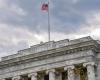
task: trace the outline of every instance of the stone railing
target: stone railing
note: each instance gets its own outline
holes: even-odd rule
[[[83,38],[72,40],[69,41],[68,39],[57,41],[52,41],[44,43],[42,43],[35,45],[31,46],[30,48],[18,51],[18,53],[16,54],[11,55],[3,57],[2,56],[2,60],[6,60],[14,58],[23,56],[31,54],[34,54],[40,52],[49,50],[58,48],[70,45],[77,44],[83,42],[94,40],[90,37],[85,37]]]

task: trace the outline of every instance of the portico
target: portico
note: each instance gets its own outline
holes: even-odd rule
[[[24,75],[20,75],[10,78],[4,80],[78,80],[78,78],[74,78],[76,77],[75,74],[76,76],[75,70],[75,66],[73,65],[67,65],[69,66],[60,67],[62,68],[51,69],[39,72],[35,72],[27,74],[26,76]],[[86,71],[87,75],[88,76],[84,75],[86,77],[83,79],[84,78],[81,79],[80,75],[82,74],[79,75],[79,80],[92,80],[96,80],[95,76],[95,72],[94,69],[95,63],[93,62],[89,62],[87,63],[83,63],[83,68],[84,66],[87,70],[86,69],[87,73]]]

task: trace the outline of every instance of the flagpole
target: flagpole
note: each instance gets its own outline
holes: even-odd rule
[[[51,39],[50,38],[51,36],[50,33],[51,35],[50,30],[50,25],[51,27],[50,22],[50,1],[48,0],[48,39],[49,43]]]

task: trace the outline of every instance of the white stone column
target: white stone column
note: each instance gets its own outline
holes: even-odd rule
[[[31,77],[31,80],[37,80],[37,73],[31,73],[27,75],[29,76],[27,77]]]
[[[56,80],[62,80],[62,72],[61,71],[57,71],[55,72],[56,76]]]
[[[21,76],[16,76],[11,79],[13,80],[20,80],[21,78]]]
[[[94,67],[95,63],[93,62],[87,62],[89,63],[84,63],[83,66],[87,68],[87,72],[88,80],[96,80],[95,75]]]
[[[74,69],[73,71],[74,67],[72,64],[72,66],[68,66],[64,67],[64,70],[67,71],[68,75],[68,80],[75,80],[75,78]]]
[[[49,69],[51,70],[47,70],[46,73],[49,74],[49,80],[55,80],[55,69]]]

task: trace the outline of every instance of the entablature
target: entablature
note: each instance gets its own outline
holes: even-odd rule
[[[18,53],[16,54],[11,55],[3,57],[2,56],[2,61],[5,60],[7,60],[19,57],[31,54],[37,54],[37,53],[46,51],[59,48],[72,45],[81,43],[93,40],[89,35],[88,37],[78,38],[80,39],[68,40],[68,39],[57,41],[51,41],[43,43],[43,42],[39,44],[31,46],[32,47],[22,50],[18,51]]]
[[[95,44],[97,44],[96,41],[92,40],[90,41],[88,41],[81,43],[76,44],[63,47],[59,48],[46,51],[40,52],[36,54],[31,54],[24,56],[11,59],[2,61],[0,63],[0,68],[2,68],[12,66],[26,63],[36,61],[45,59],[59,56],[68,54],[75,53],[80,51],[91,50],[96,50],[97,45]]]

